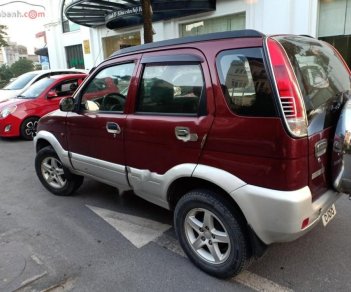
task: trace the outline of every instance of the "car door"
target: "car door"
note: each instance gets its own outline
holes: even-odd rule
[[[46,106],[43,109],[44,114],[55,110],[59,108],[59,104],[61,99],[68,96],[72,96],[74,92],[82,82],[83,78],[77,78],[73,79],[63,80],[55,84],[46,94],[43,98],[44,102],[42,104]]]
[[[63,80],[47,79],[55,82],[46,88],[37,98],[31,100],[31,103],[26,105],[27,116],[36,116],[40,117],[48,113],[58,109],[60,101],[63,97],[70,96],[74,93],[75,89],[82,83],[83,77],[72,78],[68,79],[66,78]]]
[[[190,49],[143,54],[138,72],[139,80],[139,86],[138,91],[135,95],[135,108],[127,117],[125,136],[126,163],[129,174],[129,180],[136,193],[151,201],[156,202],[158,194],[154,191],[165,178],[167,173],[177,170],[186,172],[190,176],[197,163],[206,139],[206,135],[213,121],[213,112],[208,109],[213,109],[213,95],[207,66],[205,59],[199,51]]]
[[[91,176],[100,181],[113,185],[122,189],[128,186],[125,170],[124,146],[123,144],[126,115],[124,112],[126,99],[127,96],[120,93],[120,87],[128,88],[135,66],[134,60],[122,60],[122,63],[111,63],[100,68],[95,73],[79,92],[78,97],[79,110],[69,113],[67,117],[67,138],[71,161],[73,168],[86,175]]]

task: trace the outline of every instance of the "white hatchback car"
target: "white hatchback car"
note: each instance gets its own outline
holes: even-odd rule
[[[26,90],[29,86],[43,78],[55,75],[66,74],[83,73],[87,73],[87,70],[81,69],[61,69],[59,70],[40,70],[28,72],[23,74],[18,77],[13,81],[8,84],[2,89],[0,89],[0,102],[13,98],[19,95]]]

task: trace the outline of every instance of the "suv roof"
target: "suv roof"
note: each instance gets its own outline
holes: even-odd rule
[[[248,30],[240,30],[224,32],[213,33],[195,36],[191,36],[173,39],[156,42],[131,47],[119,50],[113,53],[110,57],[114,57],[126,54],[133,53],[140,51],[174,45],[206,41],[223,39],[238,38],[247,37],[245,38],[256,37],[262,37],[266,35],[258,31],[254,30],[246,29]]]

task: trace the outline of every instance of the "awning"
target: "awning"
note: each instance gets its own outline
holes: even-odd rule
[[[64,12],[68,20],[83,26],[94,27],[105,25],[108,29],[116,29],[143,24],[142,11],[140,0],[72,0],[64,2]],[[171,1],[167,0],[151,0],[153,12],[153,22],[186,16],[201,13],[212,11],[216,10],[216,0],[175,0]]]
[[[48,56],[48,49],[47,47],[43,47],[43,48],[36,49],[34,53],[37,55],[42,56]]]

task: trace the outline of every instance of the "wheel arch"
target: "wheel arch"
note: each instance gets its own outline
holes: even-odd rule
[[[35,118],[39,120],[41,117],[36,115],[27,115],[27,116],[23,118],[20,124],[21,127],[25,121],[31,118]]]
[[[48,146],[49,146],[53,147],[52,146],[49,141],[46,140],[42,138],[36,140],[36,145],[35,150],[36,148],[36,153],[37,153],[42,149]]]
[[[69,157],[68,151],[65,150],[55,136],[50,132],[44,130],[40,130],[34,138],[34,143],[37,154],[43,147],[50,146],[54,149],[64,166],[70,169],[71,169],[71,165]]]

